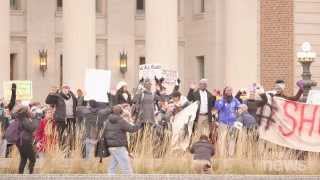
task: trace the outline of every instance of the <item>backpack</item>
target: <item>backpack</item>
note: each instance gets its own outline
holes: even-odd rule
[[[13,144],[17,144],[19,140],[23,139],[21,137],[22,133],[21,132],[21,124],[19,120],[12,120],[12,121],[9,125],[6,131],[5,132],[5,137],[8,142],[9,143]]]

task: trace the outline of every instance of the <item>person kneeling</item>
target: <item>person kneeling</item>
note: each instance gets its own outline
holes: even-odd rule
[[[193,155],[193,161],[192,163],[193,169],[196,173],[203,174],[211,174],[212,172],[211,163],[212,165],[211,159],[214,155],[215,153],[213,145],[209,142],[208,137],[205,135],[201,135],[199,141],[194,143],[191,148],[190,151]]]

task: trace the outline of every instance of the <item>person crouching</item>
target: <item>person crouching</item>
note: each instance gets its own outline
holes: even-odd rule
[[[214,147],[209,141],[208,137],[205,135],[201,135],[200,138],[200,140],[194,143],[191,148],[190,151],[193,155],[193,161],[192,163],[193,169],[196,173],[201,174],[211,174],[212,172],[211,163],[212,165],[211,158],[214,156],[215,152]]]

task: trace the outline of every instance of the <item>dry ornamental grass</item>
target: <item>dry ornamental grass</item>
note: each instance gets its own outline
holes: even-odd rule
[[[244,130],[238,132],[237,140],[234,146],[235,151],[230,156],[230,144],[228,138],[224,138],[223,132],[219,134],[219,141],[215,144],[216,154],[213,159],[213,172],[216,174],[319,174],[320,170],[320,158],[319,153],[310,153],[302,152],[275,145],[259,139],[256,132],[248,132]],[[132,135],[128,138],[130,142],[129,148],[131,150],[133,168],[135,173],[148,174],[192,174],[192,157],[189,152],[179,151],[172,151],[170,145],[170,134],[160,140],[155,140],[152,135],[151,130],[147,128],[144,133],[141,131]],[[57,143],[48,148],[43,158],[37,159],[35,173],[46,174],[97,174],[106,173],[107,166],[109,158],[104,159],[102,163],[99,163],[99,158],[83,159],[82,155],[83,143],[82,145],[84,130],[78,129],[76,134],[75,145],[71,153],[68,147],[61,149]],[[0,173],[17,173],[20,156],[15,147],[8,159],[1,159],[0,166]],[[132,142],[137,139],[136,143]],[[302,158],[304,160],[297,160]]]

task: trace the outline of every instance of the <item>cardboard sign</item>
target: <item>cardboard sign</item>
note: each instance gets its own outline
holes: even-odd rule
[[[110,92],[111,78],[111,71],[105,70],[88,69],[86,72],[85,85],[85,100],[95,100],[98,102],[105,102],[105,103],[109,102],[107,92]]]
[[[156,78],[154,77],[161,78],[162,76],[162,70],[161,65],[151,64],[147,64],[143,65],[140,65],[139,68],[139,79],[143,78],[145,79],[149,78],[147,79],[153,80]]]
[[[176,85],[176,81],[178,78],[178,74],[176,70],[172,70],[164,69],[160,66],[162,65],[152,64],[146,64],[144,65],[140,65],[139,68],[139,79],[143,79],[141,78],[147,79],[147,78],[151,80],[153,85],[152,89],[154,92],[156,83],[155,81],[155,77],[159,78],[157,79],[164,78],[164,81],[162,85],[166,88],[166,91],[169,95],[173,90],[174,86]]]
[[[259,128],[260,139],[261,138],[276,144],[294,149],[302,150],[305,151],[320,152],[320,106],[307,104],[294,101],[290,101],[281,98],[273,97],[270,105],[263,108],[263,117],[265,117],[261,119],[261,124]]]
[[[320,105],[320,90],[310,90],[307,98],[307,104],[309,104]]]
[[[12,85],[14,82],[17,86],[16,94],[17,96],[16,98],[17,100],[28,101],[32,100],[33,96],[32,91],[32,81],[8,81],[3,83],[4,93],[4,98],[7,102],[8,101],[10,100],[12,91],[11,90]]]
[[[167,94],[173,93],[172,92],[176,84],[178,77],[178,72],[175,70],[169,70],[163,69],[162,72],[162,76],[164,79],[164,81],[163,86],[167,88],[166,89]]]

